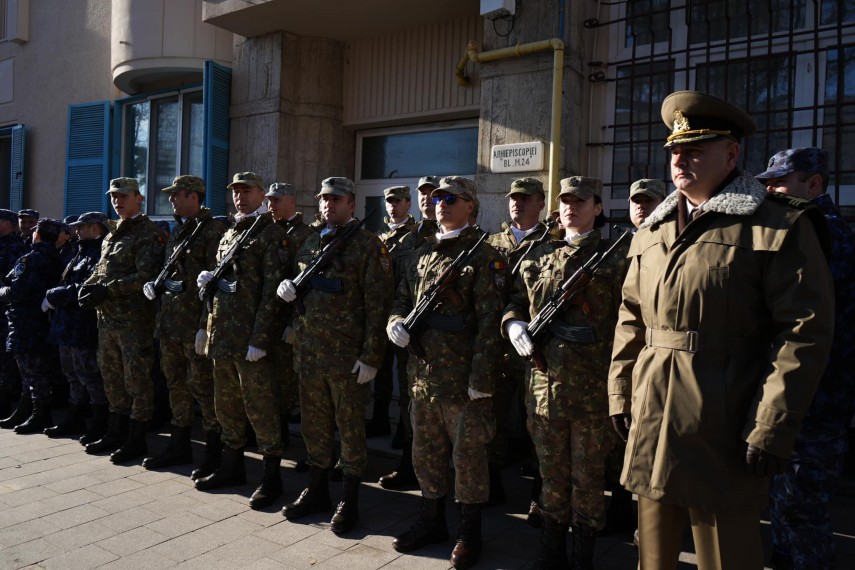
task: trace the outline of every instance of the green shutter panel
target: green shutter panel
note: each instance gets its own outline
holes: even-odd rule
[[[91,211],[108,212],[108,201],[105,193],[110,177],[110,148],[111,106],[109,101],[69,105],[65,187],[65,215],[80,214]]]
[[[206,61],[204,71],[204,90],[203,94],[205,119],[204,138],[204,173],[206,185],[206,204],[215,216],[226,214],[226,186],[230,182],[228,169],[230,120],[229,115],[230,100],[231,70],[212,61]]]
[[[10,184],[9,209],[17,211],[23,208],[24,178],[25,130],[23,125],[17,125],[11,128],[11,139]]]

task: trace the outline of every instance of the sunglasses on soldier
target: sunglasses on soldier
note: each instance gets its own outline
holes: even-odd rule
[[[458,198],[464,201],[471,201],[461,196],[453,194],[445,194],[438,196],[433,196],[432,199],[434,205],[438,205],[444,201],[448,205],[452,205],[456,202]]]

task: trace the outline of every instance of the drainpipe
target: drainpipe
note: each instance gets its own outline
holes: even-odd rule
[[[478,53],[476,41],[468,41],[466,53],[462,56],[456,68],[455,73],[458,83],[465,88],[471,84],[465,73],[466,64],[470,61],[480,63],[515,57],[552,50],[554,54],[550,144],[548,190],[548,202],[550,212],[557,209],[558,177],[562,107],[563,64],[564,56],[564,44],[562,40],[555,38]]]

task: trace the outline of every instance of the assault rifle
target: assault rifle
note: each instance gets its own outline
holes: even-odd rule
[[[158,295],[165,289],[175,293],[179,293],[183,291],[183,283],[173,280],[168,277],[177,269],[178,265],[207,222],[207,219],[202,221],[197,220],[197,224],[193,231],[175,246],[172,253],[166,263],[152,283],[155,291]]]
[[[423,359],[426,354],[418,338],[422,335],[425,317],[446,297],[455,292],[451,288],[460,275],[461,271],[480,245],[489,236],[485,231],[475,244],[469,249],[462,251],[425,292],[403,322],[404,328],[410,333],[411,337],[408,347],[412,354]]]
[[[301,298],[308,292],[312,278],[331,263],[339,269],[340,263],[338,256],[346,243],[365,223],[375,210],[366,213],[364,218],[357,223],[346,227],[341,233],[336,235],[310,262],[294,279],[293,283],[297,293],[297,298],[293,301],[296,310],[299,315],[305,314],[305,308]]]
[[[538,340],[542,341],[546,334],[550,324],[560,312],[570,305],[595,277],[595,272],[613,253],[626,238],[632,236],[631,232],[623,230],[617,226],[613,228],[624,232],[605,253],[595,252],[581,267],[565,280],[542,309],[537,314],[525,328],[535,347],[531,359],[535,368],[539,371],[545,373],[548,367],[543,353],[538,344]]]
[[[199,298],[206,303],[209,312],[213,312],[213,300],[218,288],[225,292],[234,293],[236,289],[236,282],[230,283],[221,283],[222,277],[229,266],[245,243],[255,235],[255,231],[259,226],[263,219],[260,214],[248,229],[244,231],[225,253],[213,271],[213,275],[210,281],[203,287],[199,291]]]
[[[543,222],[546,226],[542,234],[536,239],[530,241],[528,246],[511,271],[511,278],[515,278],[518,273],[522,263],[528,256],[534,248],[543,243],[550,237],[552,229],[557,225],[557,220],[553,217],[551,217]]]

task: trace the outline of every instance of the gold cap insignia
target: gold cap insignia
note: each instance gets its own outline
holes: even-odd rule
[[[688,119],[683,114],[682,110],[675,110],[674,115],[674,120],[672,132],[672,135],[675,135],[691,130]]]

